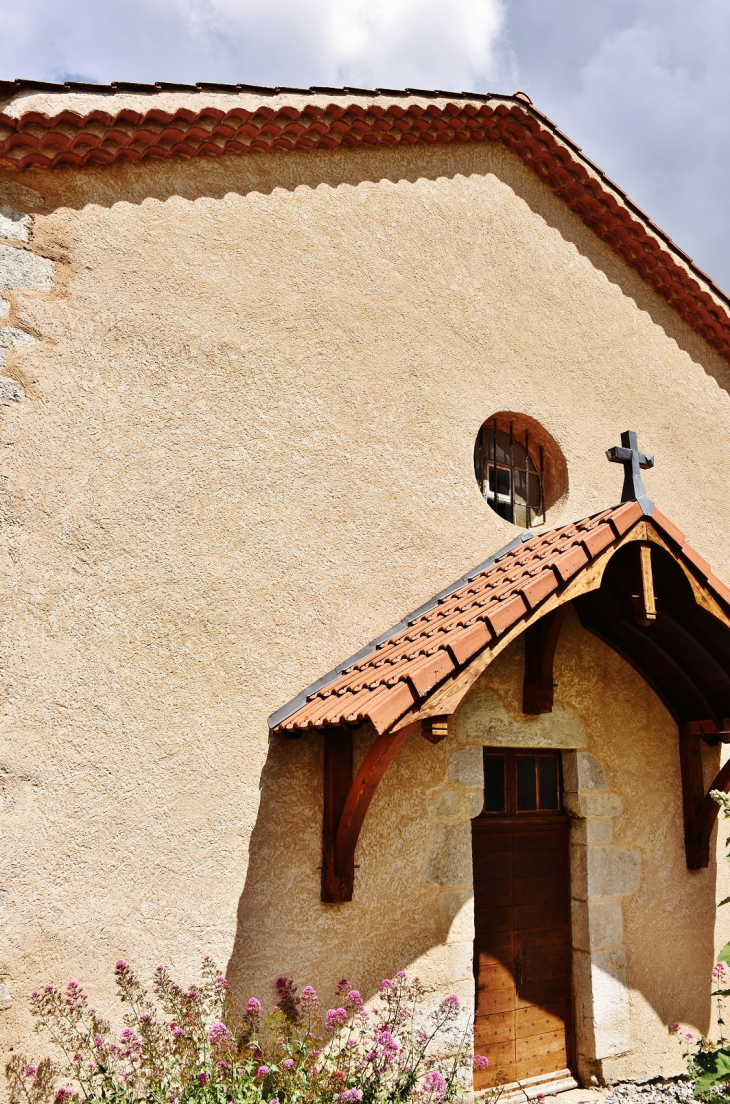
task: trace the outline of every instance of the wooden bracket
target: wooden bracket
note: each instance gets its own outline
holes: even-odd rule
[[[421,722],[421,735],[429,742],[436,745],[448,736],[448,716],[435,716],[423,719]]]
[[[730,733],[719,732],[713,720],[686,723],[680,730],[680,761],[682,785],[686,859],[688,869],[696,870],[708,867],[710,859],[710,838],[720,807],[710,795],[711,790],[730,792],[730,761],[723,766],[706,792],[704,788],[701,749],[703,740],[715,744]],[[707,739],[715,735],[714,741]]]
[[[340,903],[352,900],[354,877],[354,859],[355,849],[365,817],[378,785],[390,763],[414,730],[420,726],[417,722],[395,732],[387,732],[377,736],[353,780],[353,735],[351,729],[335,728],[325,731],[324,768],[323,852],[321,900],[330,903]]]
[[[523,692],[523,713],[533,715],[552,712],[554,693],[554,657],[560,632],[567,609],[567,605],[561,605],[525,629],[525,662]]]

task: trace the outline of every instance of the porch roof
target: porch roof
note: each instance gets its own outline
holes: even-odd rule
[[[494,655],[507,641],[560,602],[578,596],[577,580],[588,576],[592,564],[607,557],[642,520],[647,520],[672,554],[714,599],[727,618],[730,613],[730,590],[713,575],[708,564],[691,549],[683,535],[657,508],[646,514],[638,502],[626,502],[586,518],[531,537],[526,533],[405,618],[401,622],[269,717],[270,727],[276,732],[297,735],[307,730],[368,721],[381,733],[405,719],[452,711],[447,707],[418,711],[442,684],[455,682],[481,652]]]

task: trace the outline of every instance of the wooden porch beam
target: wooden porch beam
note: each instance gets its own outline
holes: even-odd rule
[[[722,767],[706,792],[704,787],[701,750],[703,741],[713,746],[720,742],[730,742],[730,731],[718,731],[716,724],[710,720],[689,722],[680,729],[680,761],[685,832],[685,844],[687,867],[694,870],[708,867],[710,859],[710,839],[719,811],[719,806],[710,795],[712,789],[730,793],[730,760]],[[724,726],[729,730],[730,724],[726,719]]]
[[[523,691],[523,713],[530,715],[535,715],[552,712],[554,695],[554,660],[557,643],[567,609],[567,605],[561,605],[525,629],[525,661]]]

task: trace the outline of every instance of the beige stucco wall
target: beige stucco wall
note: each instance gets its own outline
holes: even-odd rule
[[[658,462],[646,481],[652,495],[726,581],[730,576],[725,510],[730,420],[727,366],[506,149],[492,146],[265,156],[39,173],[0,182],[0,200],[33,213],[28,242],[9,236],[0,263],[13,336],[2,371],[8,380],[2,412],[3,571],[1,789],[3,975],[15,1001],[0,1017],[6,1047],[28,1031],[23,994],[42,981],[84,980],[108,1006],[110,965],[122,954],[146,970],[164,960],[189,977],[206,951],[230,967],[241,988],[262,990],[282,971],[324,984],[346,972],[366,990],[390,970],[415,964],[435,985],[470,988],[464,952],[439,950],[453,914],[468,936],[460,893],[424,879],[424,858],[435,824],[449,823],[447,791],[467,803],[471,787],[448,783],[451,746],[408,745],[389,773],[365,825],[353,906],[327,907],[318,903],[319,749],[317,737],[269,743],[265,717],[301,688],[510,539],[514,531],[481,501],[472,473],[473,438],[485,416],[510,408],[536,417],[558,441],[568,461],[571,493],[553,523],[610,505],[619,497],[621,475],[603,453],[630,426]],[[625,753],[599,675],[558,694],[605,750],[595,751],[626,806],[615,835],[642,855],[642,893],[685,931],[691,914],[675,812],[652,796],[679,792],[672,724],[644,687],[624,714],[633,731]],[[650,1023],[662,1063],[661,1017],[681,1017],[672,990],[661,1005],[657,978],[689,979],[692,940],[674,942],[668,965],[641,959],[652,927],[646,913],[624,904],[633,1039]],[[627,668],[581,641],[612,686]]]

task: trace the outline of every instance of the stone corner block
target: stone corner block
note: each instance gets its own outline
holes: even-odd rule
[[[483,748],[475,746],[469,746],[456,751],[451,757],[449,765],[450,778],[467,788],[482,789],[484,784],[483,769]]]
[[[0,237],[9,240],[24,242],[29,240],[31,220],[30,216],[4,204],[0,204]]]
[[[25,390],[17,381],[11,378],[0,376],[0,405],[6,405],[11,402],[19,402],[23,400],[25,396]]]
[[[589,848],[588,865],[588,897],[609,897],[624,896],[636,892],[639,887],[641,878],[641,858],[637,852],[609,846]]]
[[[53,261],[24,249],[0,244],[0,289],[24,289],[51,290],[53,283],[54,265]]]
[[[623,803],[618,795],[606,792],[576,791],[566,791],[563,796],[563,802],[566,809],[571,815],[581,818],[597,818],[610,819],[620,815],[623,811]]]
[[[428,882],[439,885],[469,887],[473,882],[471,843],[471,824],[467,821],[462,823],[436,825],[433,830],[428,845],[425,868],[425,877]]]
[[[563,769],[566,789],[582,791],[601,790],[609,789],[604,769],[600,761],[587,751],[577,750],[563,753]]]
[[[439,895],[439,901],[444,937],[447,942],[473,942],[475,935],[473,896],[472,890],[454,890],[443,892]]]

